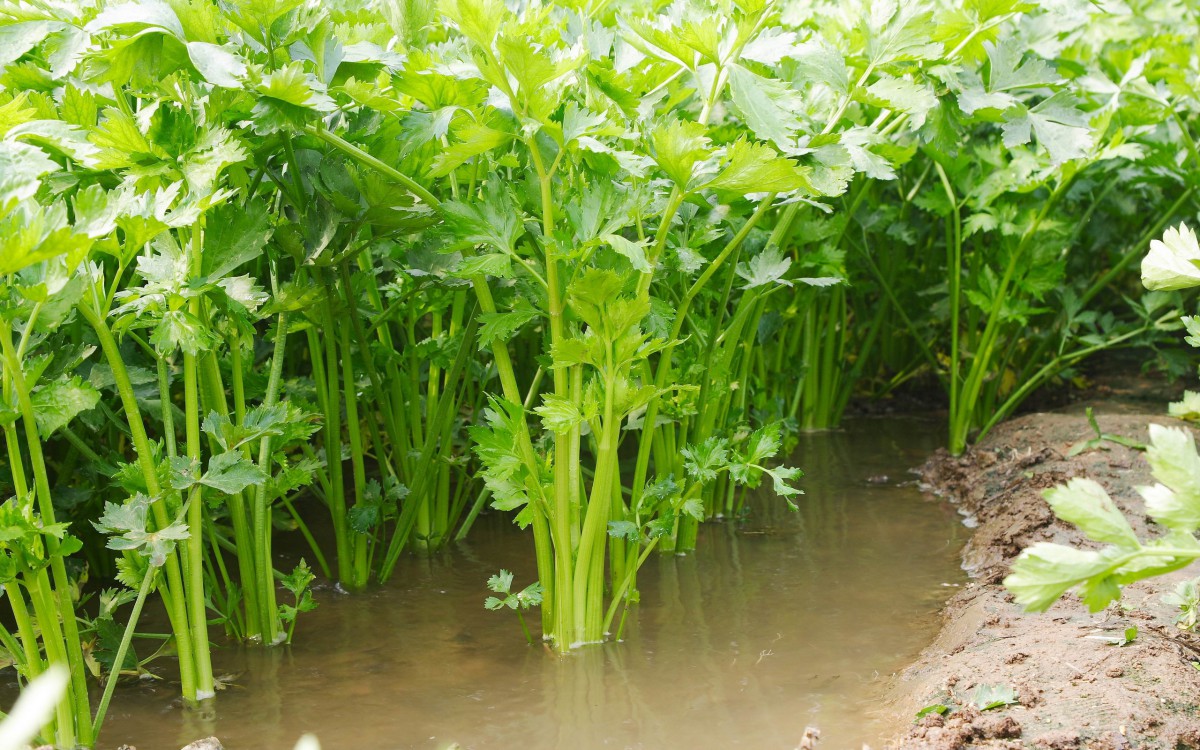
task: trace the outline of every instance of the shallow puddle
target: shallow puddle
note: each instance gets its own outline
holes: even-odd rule
[[[525,644],[515,615],[483,609],[486,578],[502,567],[515,571],[517,587],[532,581],[532,542],[498,518],[482,519],[468,543],[435,560],[404,559],[392,583],[359,596],[341,595],[327,585],[315,592],[321,607],[300,620],[293,647],[270,650],[224,648],[215,652],[217,672],[233,675],[209,714],[179,709],[175,685],[148,683],[119,690],[110,712],[102,748],[128,743],[142,750],[173,750],[199,737],[215,733],[230,750],[289,750],[301,732],[315,732],[327,750],[464,747],[505,749],[680,748],[796,748],[806,725],[822,730],[821,747],[837,750],[878,743],[882,725],[875,706],[886,679],[931,640],[937,625],[936,611],[963,577],[957,563],[964,532],[953,509],[922,498],[908,473],[940,442],[938,422],[890,419],[854,421],[843,431],[805,436],[795,462],[807,471],[800,513],[790,513],[775,499],[760,498],[747,522],[706,525],[697,555],[652,557],[641,576],[643,602],[631,617],[625,642],[587,648],[564,659]]]

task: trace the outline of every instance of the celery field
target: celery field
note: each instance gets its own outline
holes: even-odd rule
[[[232,711],[239,697],[219,668],[223,652],[297,654],[329,646],[305,627],[349,596],[392,600],[414,564],[436,568],[513,525],[526,552],[473,573],[481,615],[513,653],[554,662],[618,650],[663,585],[660,561],[696,556],[738,529],[820,527],[849,510],[805,494],[871,464],[865,454],[824,461],[812,436],[889,404],[921,412],[922,455],[905,453],[903,437],[881,445],[893,480],[940,444],[958,456],[1024,407],[1087,385],[1088,362],[1133,356],[1151,372],[1194,378],[1194,358],[1180,343],[1200,339],[1185,288],[1200,280],[1200,247],[1190,229],[1200,217],[1200,9],[1175,0],[655,0],[0,0],[0,665],[15,685],[61,667],[68,681],[38,741],[60,748],[116,747],[105,728],[111,704],[153,676],[182,712]],[[1189,496],[1197,465],[1175,445],[1163,471],[1176,471],[1171,544],[1145,547],[1084,484],[1053,496],[1054,511],[1124,548],[1083,571],[1074,552],[1031,551],[1015,575],[1020,601],[1042,609],[1079,583],[1099,608],[1120,596],[1119,585],[1199,558],[1200,494]]]

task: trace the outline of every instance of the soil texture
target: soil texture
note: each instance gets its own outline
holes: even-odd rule
[[[896,737],[886,747],[943,750],[972,747],[989,748],[1200,749],[1200,637],[1175,627],[1177,611],[1162,600],[1181,581],[1200,575],[1198,567],[1127,587],[1122,601],[1095,615],[1071,594],[1044,614],[1025,614],[1000,584],[1020,550],[1040,540],[1087,546],[1087,539],[1073,527],[1055,519],[1041,493],[1074,477],[1089,477],[1103,484],[1143,539],[1161,532],[1146,516],[1137,486],[1153,483],[1143,453],[1110,441],[1072,456],[1072,446],[1095,436],[1080,409],[1067,413],[1030,413],[1000,426],[978,446],[958,458],[940,452],[921,468],[922,483],[932,492],[954,502],[975,534],[963,552],[963,562],[972,579],[946,604],[942,632],[917,661],[897,677],[886,710],[897,719]],[[1097,417],[1102,431],[1145,442],[1149,423],[1181,424],[1158,411],[1148,414],[1119,410]],[[984,712],[972,706],[978,690],[1015,690],[1017,703]],[[913,724],[919,710],[938,703],[951,708],[945,715],[931,713]],[[1133,626],[1137,637],[1125,645],[1116,645]]]

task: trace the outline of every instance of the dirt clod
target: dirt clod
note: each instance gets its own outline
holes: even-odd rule
[[[1034,740],[1034,746],[1048,750],[1073,750],[1080,747],[1080,735],[1077,731],[1071,730],[1056,730],[1041,735]]]

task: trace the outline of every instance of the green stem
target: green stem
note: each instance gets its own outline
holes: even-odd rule
[[[185,592],[197,671],[196,700],[203,700],[213,697],[215,693],[209,649],[206,606],[204,594],[203,550],[203,484],[194,484],[189,492],[187,522],[189,533],[185,549],[185,574],[189,580]],[[202,459],[201,452],[202,433],[200,420],[198,356],[185,350],[183,356],[186,450],[189,460],[198,466]],[[190,275],[199,278],[202,274],[202,229],[197,225],[192,231],[189,256]],[[197,319],[204,319],[200,297],[193,297],[188,303],[190,313]]]
[[[72,592],[58,538],[45,534],[44,538],[54,584],[54,592],[65,641],[65,651],[62,662],[70,671],[70,687],[75,715],[77,732],[72,733],[72,740],[77,735],[81,744],[90,745],[93,737],[90,718],[85,666]],[[33,471],[38,508],[44,524],[50,525],[56,522],[46,465],[30,392],[25,380],[23,368],[14,348],[8,322],[4,321],[0,323],[0,345],[9,374],[9,381],[15,392],[25,434],[26,446]],[[44,642],[49,642],[43,632]]]
[[[99,736],[106,713],[135,631],[136,625],[139,620],[145,600],[151,589],[159,568],[150,566],[145,573],[120,643],[113,662],[113,666],[104,689],[93,723],[96,736]]]
[[[252,510],[252,532],[257,559],[254,568],[258,578],[259,619],[261,623],[264,642],[273,643],[278,640],[280,624],[278,618],[274,582],[272,578],[271,499],[267,495],[266,482],[256,488]],[[288,312],[281,312],[278,317],[270,372],[266,392],[262,403],[265,408],[270,408],[278,403],[285,357],[289,318]],[[259,445],[258,462],[259,470],[270,477],[272,469],[271,454],[271,436],[264,436]],[[306,528],[301,524],[302,531],[311,540]],[[323,557],[319,562],[325,568]]]
[[[138,464],[152,501],[151,511],[156,529],[166,528],[171,522],[165,506],[166,500],[158,479],[153,450],[146,431],[132,383],[115,339],[100,315],[85,302],[78,304],[77,309],[94,331],[111,370],[115,384],[125,412],[126,420],[133,442]],[[178,550],[172,550],[166,563],[167,585],[165,589],[160,587],[176,641],[183,697],[189,701],[196,701],[197,672],[184,598],[184,587]]]

